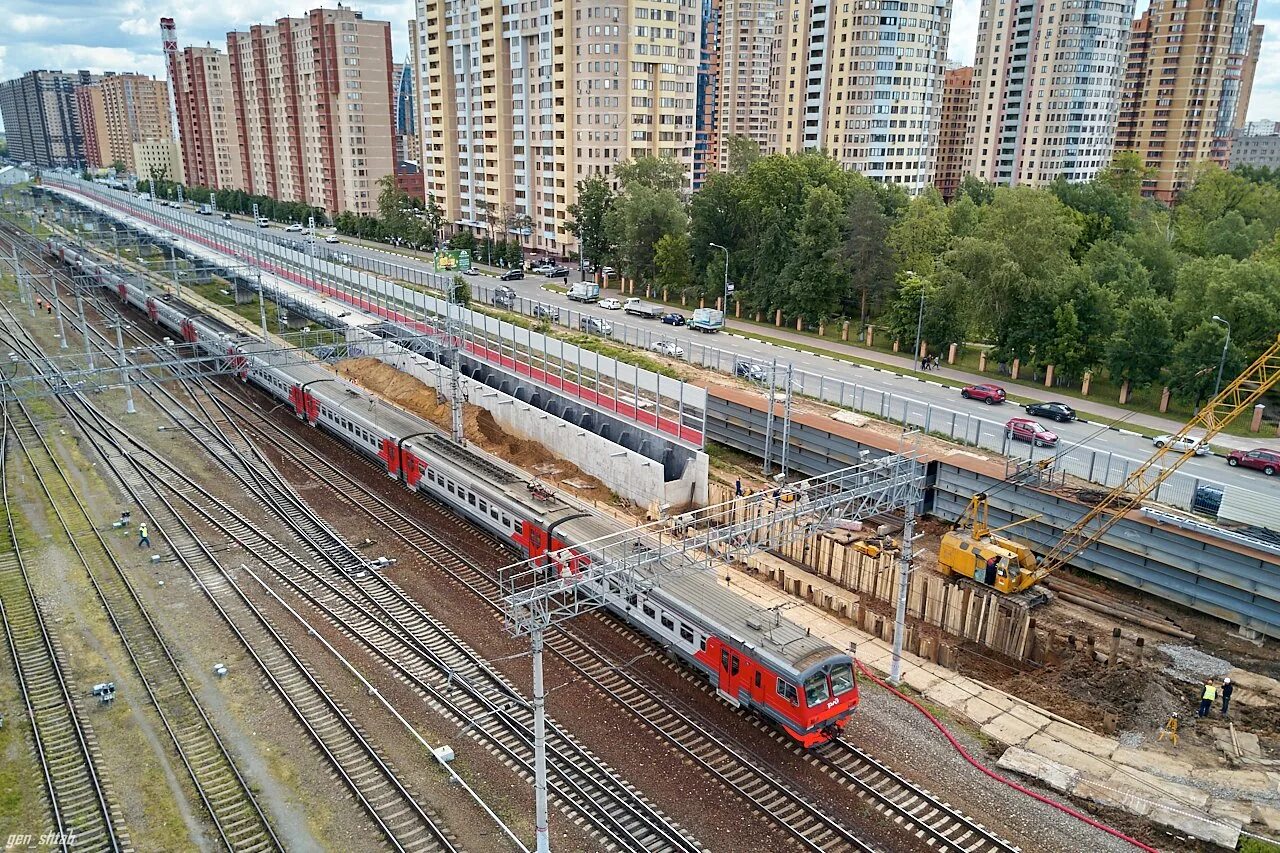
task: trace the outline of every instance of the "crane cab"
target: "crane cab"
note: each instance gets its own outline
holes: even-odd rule
[[[1036,582],[1036,560],[1029,548],[1017,541],[1000,537],[987,530],[952,530],[943,535],[938,556],[939,571],[945,576],[956,575],[971,578],[1002,593],[1016,593],[1026,590]]]

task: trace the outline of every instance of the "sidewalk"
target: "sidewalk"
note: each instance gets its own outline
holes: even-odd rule
[[[902,660],[902,684],[967,721],[984,736],[1006,747],[996,766],[1008,773],[1028,776],[1061,793],[1113,807],[1228,849],[1235,849],[1244,827],[1252,822],[1271,832],[1280,831],[1280,768],[1263,757],[1256,735],[1231,732],[1225,727],[1214,730],[1219,746],[1218,766],[1205,768],[1190,751],[1179,756],[1177,749],[1155,739],[1155,732],[1137,747],[1123,745],[1118,739],[1099,735],[1057,714],[905,651]],[[858,659],[869,668],[888,675],[892,657],[892,643],[862,631],[824,609],[783,591],[768,580],[770,571],[785,570],[789,582],[796,578],[813,591],[813,602],[856,602],[858,595],[800,567],[759,552],[747,561],[761,568],[763,575],[747,574],[738,563],[730,583],[736,592],[764,607],[785,611],[787,618],[841,650],[856,644]],[[1273,691],[1280,691],[1280,682],[1241,672],[1242,678],[1251,679],[1259,704],[1271,701]],[[903,714],[918,713],[904,705]],[[1240,752],[1232,753],[1234,743],[1240,743]]]

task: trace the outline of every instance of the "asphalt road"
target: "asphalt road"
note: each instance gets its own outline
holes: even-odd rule
[[[559,306],[563,318],[570,309],[606,319],[614,325],[614,337],[643,342],[673,340],[692,357],[704,357],[702,347],[723,349],[721,369],[730,369],[735,358],[748,359],[768,366],[775,358],[781,367],[789,363],[809,375],[797,383],[797,389],[816,396],[821,375],[828,397],[839,380],[849,384],[847,402],[854,403],[856,393],[866,409],[884,406],[900,420],[905,405],[921,420],[929,408],[934,431],[965,430],[965,423],[990,422],[980,427],[988,447],[1006,419],[1027,414],[1014,402],[993,406],[961,398],[959,390],[886,370],[871,368],[724,332],[710,335],[567,300],[566,295],[546,290],[546,284],[566,285],[565,281],[527,273],[525,279],[507,283],[520,297]],[[1110,468],[1114,481],[1122,477],[1126,467],[1144,459],[1154,450],[1151,439],[1124,431],[1124,423],[1056,423],[1040,418],[1042,425],[1061,436],[1058,452],[1068,455],[1077,470]],[[1280,497],[1280,476],[1267,477],[1260,472],[1229,468],[1220,454],[1186,460],[1179,471],[1194,479],[1180,478],[1175,493],[1185,498],[1199,481],[1239,487]],[[324,248],[426,272],[433,272],[431,264],[396,252],[371,248],[344,240]],[[227,222],[216,216],[196,218],[264,237],[305,241],[303,234],[285,232],[279,223],[260,230],[249,218],[234,217]],[[1010,456],[1041,458],[1055,451],[1017,442],[1007,445]],[[501,283],[492,275],[484,274],[471,277],[472,284],[490,288]]]

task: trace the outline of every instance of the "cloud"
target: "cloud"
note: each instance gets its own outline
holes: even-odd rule
[[[956,0],[953,4],[949,45],[949,58],[965,65],[972,64],[974,60],[980,7],[980,0]]]
[[[135,19],[127,19],[120,22],[117,28],[122,32],[136,36],[148,36],[158,31],[158,21],[150,21],[145,18],[137,18]]]

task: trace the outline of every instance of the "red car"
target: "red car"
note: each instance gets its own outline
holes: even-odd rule
[[[1014,417],[1005,424],[1007,435],[1016,440],[1032,442],[1034,446],[1055,446],[1060,438],[1054,433],[1047,430],[1036,421],[1029,418]]]
[[[1266,449],[1255,449],[1249,451],[1235,450],[1228,454],[1226,461],[1229,466],[1234,467],[1240,466],[1260,470],[1267,476],[1272,476],[1280,472],[1280,452]]]
[[[978,384],[964,387],[961,391],[961,396],[966,399],[980,400],[987,404],[1000,404],[1006,401],[1006,393],[1002,387],[992,384]]]

